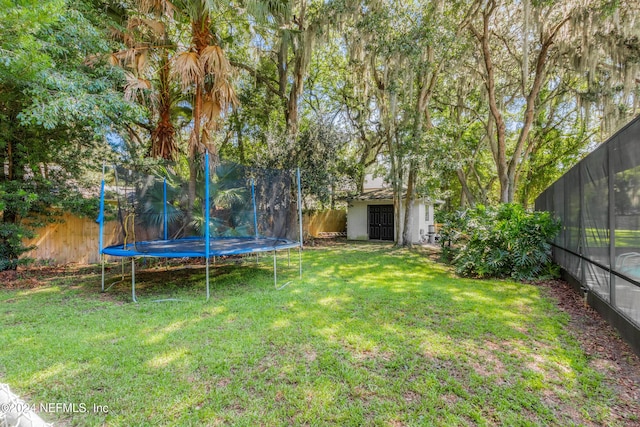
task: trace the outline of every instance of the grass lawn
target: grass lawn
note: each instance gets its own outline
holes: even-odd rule
[[[456,278],[448,268],[433,262],[424,254],[380,245],[344,245],[303,251],[304,279],[297,280],[297,257],[293,257],[290,270],[282,257],[279,279],[296,279],[281,291],[275,290],[268,256],[259,265],[216,267],[211,301],[204,302],[204,269],[137,271],[139,304],[131,303],[129,284],[118,285],[101,295],[99,270],[94,268],[44,280],[36,287],[0,291],[0,382],[9,383],[13,391],[34,405],[53,403],[84,404],[86,412],[53,411],[39,414],[47,421],[71,425],[155,426],[160,425],[353,425],[622,425],[639,419],[621,419],[611,412],[618,398],[565,327],[569,319],[542,292],[540,287],[503,281],[481,281]],[[179,296],[188,301],[153,303],[150,299]],[[93,405],[108,406],[108,410],[93,412]]]

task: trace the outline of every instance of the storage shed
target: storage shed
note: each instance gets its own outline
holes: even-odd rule
[[[348,200],[347,223],[347,239],[354,240],[396,241],[394,218],[393,193],[391,188],[370,188],[365,190],[360,194]],[[433,231],[434,219],[434,204],[430,199],[420,197],[415,200],[414,207],[411,239],[414,244],[427,241],[429,230]],[[401,218],[404,219],[405,206],[401,206]]]

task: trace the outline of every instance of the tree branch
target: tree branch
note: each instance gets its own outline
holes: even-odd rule
[[[286,100],[286,96],[283,95],[276,86],[279,83],[274,80],[264,76],[255,69],[248,65],[234,60],[230,60],[229,62],[232,66],[243,69],[251,74],[271,92],[282,99]]]

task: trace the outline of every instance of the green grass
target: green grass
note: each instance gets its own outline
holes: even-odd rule
[[[535,286],[502,281],[463,280],[421,254],[377,245],[345,245],[340,247],[304,250],[304,279],[297,280],[297,257],[292,257],[291,269],[281,257],[281,279],[295,279],[283,290],[275,291],[268,256],[257,269],[255,265],[217,267],[210,302],[204,303],[204,271],[200,269],[139,272],[139,304],[131,303],[128,284],[117,285],[106,294],[99,293],[100,278],[95,269],[55,279],[36,289],[0,291],[0,382],[9,383],[14,391],[34,405],[59,402],[85,404],[85,413],[53,412],[40,414],[45,420],[75,425],[305,425],[518,425],[617,424],[609,409],[616,399],[565,328],[568,320]],[[180,296],[185,302],[152,303],[150,299]],[[108,413],[93,413],[93,405],[108,405]]]

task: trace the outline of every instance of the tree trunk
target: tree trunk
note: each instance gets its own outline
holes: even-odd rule
[[[475,29],[473,25],[468,26],[480,44],[485,71],[484,81],[488,96],[490,113],[496,125],[496,143],[494,155],[500,187],[500,202],[509,202],[509,186],[508,167],[506,155],[506,126],[502,115],[498,107],[495,85],[495,72],[489,42],[489,38],[491,33],[490,26],[490,19],[496,7],[495,1],[491,1],[485,11],[483,11],[482,33]]]
[[[413,133],[413,138],[414,144],[418,144],[422,140],[425,128],[427,132],[433,128],[430,114],[428,109],[431,97],[433,93],[442,64],[441,61],[434,69],[431,73],[423,71],[418,71],[419,90],[416,101],[414,114]],[[414,146],[412,155],[409,166],[407,189],[407,193],[405,199],[405,214],[404,219],[403,242],[404,246],[412,247],[413,243],[412,235],[413,229],[413,210],[416,196],[416,192],[415,188],[417,179],[418,165],[416,158],[418,147]],[[427,54],[431,62],[433,59],[433,49],[429,46]]]
[[[462,168],[458,168],[456,171],[457,176],[461,184],[462,188],[462,193],[463,197],[461,200],[461,205],[464,200],[466,200],[470,206],[474,206],[476,202],[475,197],[471,191],[468,185],[467,180],[467,176]],[[460,206],[464,208],[465,206]]]
[[[7,181],[12,181],[14,178],[14,152],[13,145],[14,145],[12,140],[7,141],[7,158],[8,168]]]
[[[190,227],[193,221],[193,214],[196,196],[197,171],[198,169],[195,158],[190,154],[189,163],[189,173],[188,194],[187,221]]]
[[[568,22],[569,18],[565,18],[556,26],[548,37],[543,43],[536,59],[535,75],[531,89],[527,95],[526,100],[526,106],[523,125],[518,138],[514,152],[509,163],[507,173],[509,180],[509,202],[515,201],[515,190],[517,185],[518,177],[517,170],[526,159],[526,155],[531,152],[531,141],[529,141],[529,134],[533,123],[536,110],[536,103],[546,77],[546,67],[549,56],[549,51],[554,42],[556,36],[562,27]],[[523,150],[525,154],[523,157]]]
[[[204,83],[201,79],[196,82],[195,87],[193,114],[194,126],[189,141],[189,167],[190,177],[188,189],[188,220],[192,223],[194,206],[196,195],[196,188],[198,167],[196,156],[203,146],[201,125],[202,117],[202,108]],[[198,55],[208,46],[211,39],[211,35],[209,31],[209,17],[206,15],[199,20],[192,21],[192,42]]]
[[[156,126],[151,135],[152,139],[151,155],[156,158],[160,157],[169,160],[174,159],[178,151],[175,141],[175,129],[171,120],[171,107],[172,103],[170,87],[170,73],[168,53],[166,49],[163,49],[162,59],[158,73],[158,77],[160,81],[160,86],[158,114],[158,121]]]
[[[400,163],[392,140],[392,136],[388,135],[388,146],[391,165],[391,175],[393,195],[395,237],[397,246],[403,246],[403,231],[401,219],[402,193],[402,172]]]
[[[237,116],[236,118],[236,131],[238,143],[239,157],[241,164],[245,164],[246,161],[245,156],[245,151],[243,139],[242,125],[243,125],[241,121]]]
[[[407,193],[405,199],[405,211],[403,233],[402,241],[404,246],[411,248],[413,245],[413,239],[411,235],[413,230],[412,224],[413,222],[413,211],[415,200],[415,183],[417,176],[417,167],[416,162],[411,160],[407,180]]]
[[[473,25],[469,26],[470,30],[479,42],[485,68],[485,84],[489,101],[490,114],[496,126],[495,132],[496,144],[493,151],[500,188],[500,201],[510,203],[514,201],[515,191],[517,187],[517,168],[523,160],[522,154],[528,141],[528,137],[535,113],[535,103],[546,76],[545,68],[549,55],[549,51],[554,42],[557,35],[562,27],[569,21],[569,17],[565,18],[552,29],[546,39],[541,40],[542,45],[537,55],[534,79],[531,88],[527,94],[525,85],[528,78],[527,74],[528,64],[523,64],[522,83],[523,91],[526,95],[526,106],[521,130],[513,153],[508,161],[506,154],[506,127],[503,115],[498,107],[496,89],[496,79],[489,41],[491,35],[490,20],[497,6],[495,0],[491,0],[482,14],[483,18],[483,26],[482,31],[478,31]],[[525,62],[529,59],[523,58]]]

